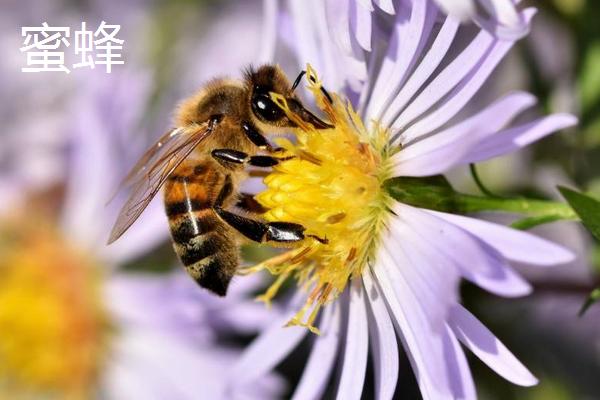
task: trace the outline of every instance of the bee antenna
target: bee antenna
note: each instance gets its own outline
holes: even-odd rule
[[[255,66],[251,64],[244,68],[244,77],[249,81],[253,79],[251,78],[255,75],[256,71]]]
[[[294,82],[291,89],[292,92],[296,89],[300,82],[302,78],[306,73],[306,70],[302,70],[297,77]]]

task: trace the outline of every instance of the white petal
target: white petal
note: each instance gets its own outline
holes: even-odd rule
[[[397,267],[418,294],[419,300],[426,310],[434,329],[441,331],[447,314],[448,306],[458,300],[458,286],[460,278],[460,274],[453,262],[444,252],[444,235],[439,235],[440,224],[428,215],[413,207],[398,204],[394,206],[394,211],[399,217],[389,222],[390,234],[383,244],[389,253],[394,257]]]
[[[345,80],[345,75],[339,73],[338,64],[344,60],[340,60],[340,50],[335,43],[331,36],[326,14],[326,8],[323,3],[317,3],[313,5],[313,15],[317,37],[317,42],[321,44],[321,55],[323,59],[323,70],[317,69],[322,78],[326,83],[327,87],[334,91],[342,91]],[[312,65],[316,68],[318,65]],[[303,63],[305,60],[301,60]],[[320,2],[321,0],[316,1]]]
[[[393,324],[381,292],[371,277],[371,273],[363,274],[363,281],[368,300],[369,322],[369,327],[374,364],[375,384],[375,398],[381,400],[392,399],[394,394],[398,378],[399,368],[399,357],[397,349],[398,344]]]
[[[577,118],[569,114],[554,114],[523,125],[518,126],[497,133],[483,141],[470,151],[463,159],[461,163],[465,164],[479,162],[510,153],[520,149],[556,131],[575,125],[577,122]]]
[[[387,13],[391,15],[395,15],[395,9],[394,7],[393,0],[374,0],[375,4],[381,9]]]
[[[374,8],[372,4],[372,0],[355,0],[356,3],[364,8],[370,12],[374,11]]]
[[[457,400],[477,400],[476,390],[473,379],[465,354],[456,337],[449,326],[446,326],[445,344],[446,364],[449,371],[450,381],[452,386],[452,390]]]
[[[508,297],[522,296],[530,293],[531,289],[530,285],[516,273],[512,269],[497,251],[473,235],[455,225],[448,222],[423,210],[413,208],[406,205],[398,204],[394,205],[394,212],[409,223],[411,228],[418,237],[414,239],[408,234],[403,235],[402,241],[415,249],[426,245],[432,248],[429,257],[436,260],[442,271],[437,270],[438,279],[448,279],[448,273],[452,276],[453,269],[457,269],[464,278],[495,294]],[[451,288],[447,283],[445,296],[453,296],[449,292]],[[444,287],[441,281],[438,290]],[[439,254],[433,253],[434,248]]]
[[[390,276],[388,272],[398,268],[386,251],[379,251],[376,263],[371,270],[367,269],[363,272],[363,276],[371,273],[375,274],[377,284],[387,303],[399,336],[410,360],[424,399],[433,400],[451,398],[448,379],[443,367],[444,358],[441,338],[439,332],[434,331],[428,318],[427,312],[420,303],[417,294],[408,282],[404,278],[396,279]]]
[[[327,386],[334,364],[336,357],[339,353],[339,344],[341,336],[341,327],[342,321],[339,301],[326,307],[323,316],[323,320],[319,327],[321,335],[316,338],[308,360],[299,383],[293,395],[292,400],[315,399],[321,398]]]
[[[258,58],[259,62],[264,63],[272,62],[274,59],[275,49],[277,41],[277,28],[278,0],[263,0],[263,29],[261,42],[262,46],[260,50]]]
[[[326,12],[327,20],[331,35],[334,41],[339,47],[343,54],[351,55],[352,51],[350,25],[349,17],[350,13],[350,0],[325,0]],[[301,3],[305,1],[304,0],[299,2]]]
[[[175,337],[153,333],[147,330],[128,328],[116,335],[110,367],[106,372],[105,381],[106,389],[115,399],[134,398],[127,396],[134,394],[138,395],[147,392],[143,399],[159,399],[169,395],[182,399],[192,399],[196,397],[199,383],[208,398],[221,398],[228,375],[222,369],[231,365],[235,353],[224,351],[211,351],[209,347],[199,350],[197,346],[179,340]]]
[[[476,114],[453,126],[414,143],[409,144],[394,156],[392,160],[395,166],[395,175],[400,176],[427,176],[445,172],[458,163],[484,138],[493,134],[506,125],[518,114],[535,103],[535,97],[527,93],[521,92],[515,92],[507,95]],[[402,140],[409,140],[403,135]]]
[[[368,345],[368,323],[365,299],[365,294],[362,286],[359,281],[353,281],[347,291],[346,295],[349,299],[348,319],[346,333],[346,339],[343,357],[341,375],[337,391],[336,398],[340,400],[353,399],[360,399],[362,393],[367,363]]]
[[[371,50],[371,45],[372,21],[371,12],[373,9],[370,4],[370,0],[368,2],[369,7],[365,6],[365,1],[358,0],[351,3],[351,15],[350,19],[351,27],[354,33],[355,38],[359,44],[364,50],[369,51]]]
[[[389,230],[375,258],[375,265],[371,266],[371,270],[394,318],[393,319],[416,374],[424,397],[428,399],[451,398],[451,390],[448,376],[444,366],[443,338],[448,310],[456,301],[460,276],[451,261],[446,261],[445,255],[436,248],[428,245],[437,241],[433,239],[439,231],[438,227],[423,227],[422,218],[431,220],[429,215],[421,213],[416,209],[400,204],[392,210],[399,216],[388,221]]]
[[[382,119],[383,126],[391,126],[402,110],[414,95],[429,78],[441,62],[454,40],[459,24],[455,19],[448,17],[444,22],[434,41],[421,62],[419,62],[415,70],[403,86],[399,93],[395,96],[392,102],[386,109]]]
[[[412,122],[424,113],[431,110],[432,106],[445,96],[468,75],[471,70],[485,57],[490,48],[493,43],[493,37],[486,32],[482,30],[456,58],[438,74],[432,80],[407,107],[400,115],[393,124],[392,128],[398,130],[403,130]]]
[[[412,1],[412,8],[410,16],[406,15],[406,10],[400,9],[397,15],[393,32],[391,36],[386,55],[377,76],[371,96],[371,100],[367,106],[366,111],[367,120],[371,118],[379,119],[407,77],[411,66],[416,60],[423,46],[422,40],[428,37],[432,27],[435,15],[428,6],[429,2],[419,1]],[[428,7],[430,11],[428,16]]]
[[[231,384],[235,386],[241,386],[247,384],[264,375],[270,371],[294,349],[306,335],[308,329],[299,326],[283,327],[290,319],[295,312],[278,319],[265,331],[258,336],[243,353],[230,372]]]
[[[458,113],[474,96],[486,81],[496,67],[513,45],[513,42],[507,41],[501,41],[493,45],[489,52],[474,68],[442,101],[435,109],[426,116],[420,119],[406,130],[403,136],[407,139],[417,137],[435,130],[442,126]]]
[[[485,7],[488,12],[496,17],[500,23],[510,26],[515,26],[520,24],[523,22],[515,8],[514,3],[510,0],[480,0],[480,3]]]
[[[426,211],[454,224],[471,233],[492,247],[509,260],[519,262],[535,265],[546,266],[550,266],[568,263],[574,260],[575,256],[571,251],[563,247],[529,233],[507,227],[502,225],[481,220],[452,214],[430,211]]]
[[[482,86],[498,64],[512,47],[515,42],[503,40],[502,41],[494,40],[490,48],[472,67],[455,87],[446,95],[431,113],[421,118],[408,128],[402,135],[402,141],[404,143],[431,132],[445,124],[461,110],[469,102]],[[535,13],[531,10],[523,13],[528,23]],[[481,33],[487,35],[489,40],[489,34]],[[434,103],[430,102],[431,107]]]
[[[439,6],[447,13],[462,21],[466,21],[476,14],[476,7],[473,0],[436,0]]]
[[[324,66],[323,53],[321,50],[320,44],[315,36],[317,32],[314,26],[316,22],[311,7],[307,7],[307,0],[290,0],[289,5],[293,22],[293,27],[295,40],[294,47],[303,69],[306,63],[310,63],[319,71],[324,71]]]
[[[459,340],[466,346],[479,358],[492,369],[501,376],[515,384],[523,386],[533,386],[539,382],[529,371],[488,329],[469,312],[460,305],[456,305],[452,310],[449,324]]]

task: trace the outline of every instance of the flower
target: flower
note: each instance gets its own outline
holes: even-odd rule
[[[263,308],[248,301],[248,297],[261,283],[260,279],[234,285],[232,294],[225,299],[218,299],[202,291],[182,272],[157,275],[123,272],[119,267],[140,257],[166,238],[166,223],[161,209],[152,206],[145,217],[145,226],[133,227],[126,240],[116,246],[106,247],[105,241],[116,210],[104,205],[124,171],[123,154],[134,150],[137,141],[129,136],[138,124],[150,80],[146,74],[136,70],[97,75],[80,86],[79,96],[72,103],[72,129],[68,138],[67,176],[63,177],[64,187],[59,193],[59,212],[41,211],[35,204],[50,203],[48,196],[38,199],[33,191],[18,190],[19,196],[12,205],[4,204],[0,224],[0,266],[4,276],[0,289],[0,398],[88,398],[131,399],[198,398],[198,384],[207,398],[223,398],[228,370],[238,356],[240,348],[219,342],[225,333],[251,334],[266,324],[270,317]],[[282,389],[281,380],[271,374],[255,386],[244,388],[232,394],[233,398],[271,398]]]
[[[201,383],[205,394],[211,398],[222,398],[226,380],[222,371],[232,365],[239,352],[237,348],[217,344],[218,337],[225,332],[249,333],[266,322],[264,313],[249,308],[244,301],[249,291],[255,290],[258,280],[234,289],[234,294],[224,302],[200,291],[183,273],[172,273],[162,277],[127,273],[106,274],[103,262],[90,253],[77,248],[45,217],[30,208],[18,218],[14,215],[0,224],[0,266],[4,277],[0,287],[0,357],[3,361],[0,370],[0,393],[3,398],[92,398],[98,393],[109,399],[138,398],[153,399],[168,398],[197,399],[197,384]],[[274,396],[282,384],[272,375],[255,387],[244,389],[241,393],[253,399]],[[247,312],[252,312],[253,318],[239,319]]]
[[[506,0],[435,0],[441,9],[453,17],[463,21],[471,19],[481,27],[502,38],[515,40],[528,34],[529,28],[522,14],[518,12],[515,5],[519,1]]]
[[[296,141],[277,140],[291,158],[280,163],[264,181],[268,188],[256,197],[269,211],[263,216],[268,220],[300,223],[306,227],[306,239],[295,247],[248,270],[266,269],[279,277],[261,299],[269,301],[288,278],[298,281],[299,289],[288,305],[289,314],[276,322],[250,346],[233,371],[232,385],[247,383],[274,367],[305,338],[308,330],[301,327],[281,328],[283,324],[304,326],[317,333],[294,399],[319,398],[324,394],[337,361],[341,369],[337,382],[337,399],[361,398],[370,346],[374,364],[376,399],[393,398],[398,376],[398,342],[405,349],[425,399],[476,398],[474,384],[461,343],[503,378],[522,386],[536,385],[537,380],[476,317],[459,303],[459,284],[463,278],[499,296],[514,297],[529,294],[531,287],[510,265],[513,261],[544,267],[568,262],[574,256],[564,248],[521,231],[477,219],[435,210],[438,193],[451,190],[439,175],[453,167],[478,162],[515,151],[547,135],[577,123],[572,115],[556,114],[515,125],[510,122],[536,102],[531,94],[515,91],[469,115],[465,109],[515,41],[497,37],[486,30],[468,31],[452,16],[444,17],[433,1],[394,1],[394,17],[364,1],[314,2],[288,1],[289,8],[281,11],[283,36],[296,52],[301,63],[310,62],[307,72],[310,94],[335,128],[317,131],[297,118],[287,107],[285,100],[273,93],[271,98],[300,126]],[[415,185],[420,192],[408,204],[396,200],[401,192],[408,201]],[[517,14],[528,25],[535,11],[527,9]],[[340,94],[326,93],[314,70],[322,71],[326,89]],[[469,38],[464,48],[456,39],[458,35]]]

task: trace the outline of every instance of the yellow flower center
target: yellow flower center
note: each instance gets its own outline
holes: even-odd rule
[[[382,188],[383,182],[390,177],[388,138],[389,131],[377,126],[369,133],[350,104],[333,93],[331,103],[321,90],[321,84],[312,68],[307,67],[308,84],[317,104],[334,128],[319,130],[304,122],[289,109],[284,98],[274,93],[270,96],[299,126],[295,141],[280,139],[276,141],[291,158],[274,167],[272,172],[264,179],[267,189],[255,197],[268,210],[263,217],[268,221],[282,221],[298,223],[306,228],[307,239],[295,245],[296,248],[250,268],[249,272],[265,268],[279,277],[260,299],[268,303],[288,277],[295,277],[309,294],[306,303],[289,324],[306,326],[314,332],[318,332],[313,323],[321,307],[341,294],[350,280],[361,274],[378,243],[379,235],[386,217],[390,198]]]
[[[36,218],[6,222],[0,226],[0,342],[0,398],[13,399],[35,398],[78,399],[90,398],[97,375],[104,347],[104,337],[107,325],[105,315],[100,305],[99,278],[89,260],[68,246],[55,231]]]

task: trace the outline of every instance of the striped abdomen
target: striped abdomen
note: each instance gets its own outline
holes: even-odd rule
[[[226,182],[226,178],[209,160],[195,165],[185,164],[178,167],[168,179],[165,185],[164,192],[165,209],[169,220],[170,228],[175,250],[187,271],[201,286],[210,290],[219,295],[225,295],[228,285],[236,270],[239,263],[236,239],[229,226],[224,223],[214,212],[213,207],[218,196]]]

